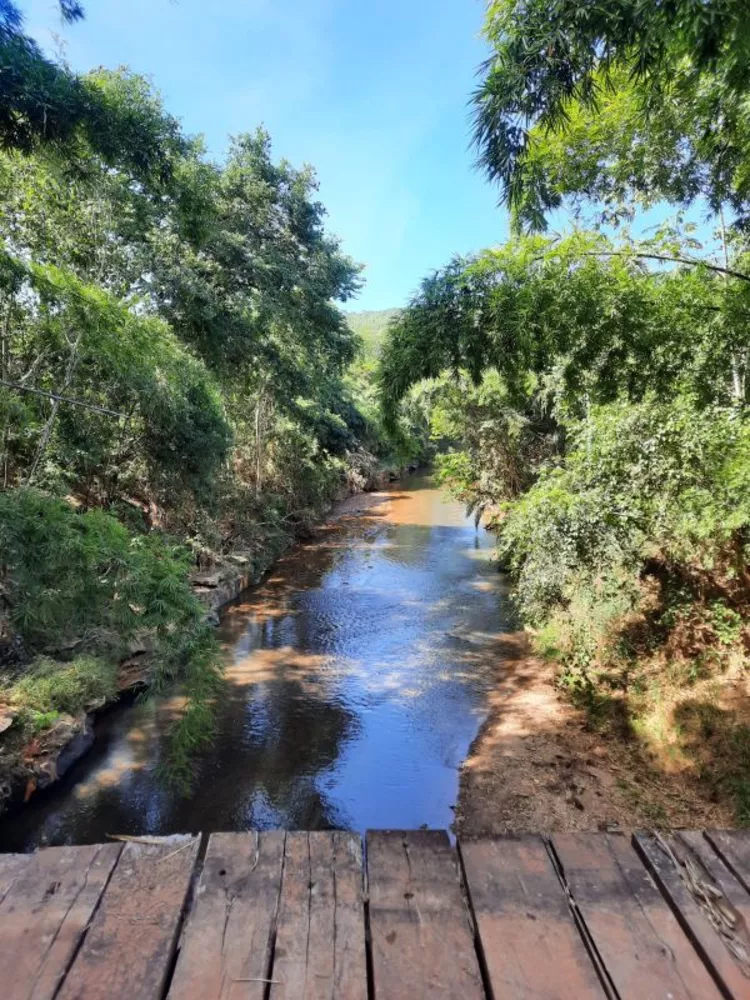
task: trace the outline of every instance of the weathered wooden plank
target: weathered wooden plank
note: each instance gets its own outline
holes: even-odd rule
[[[726,865],[750,894],[750,830],[735,830],[733,831],[706,831],[705,837],[722,859]]]
[[[378,1000],[424,997],[459,998],[467,1000],[484,996],[482,981],[471,928],[447,834],[441,831],[414,831],[404,832],[378,831],[367,834],[367,856],[370,927],[374,989]]]
[[[637,834],[634,839],[636,846],[665,897],[669,902],[685,932],[693,943],[724,993],[737,999],[750,997],[750,979],[743,971],[688,889],[673,861],[652,836],[645,834]],[[665,838],[665,842],[682,857],[685,853],[672,838]]]
[[[735,921],[734,937],[745,955],[750,955],[750,892],[736,876],[702,831],[680,831],[676,836],[681,846],[686,845],[693,857],[697,858],[711,881],[723,893],[722,911],[726,911],[725,900]]]
[[[34,855],[6,857],[0,865],[0,992],[4,1000],[42,1000],[53,997],[72,961],[83,934],[99,901],[120,853],[120,845],[110,844],[101,846],[62,847],[44,849]]]
[[[32,861],[33,855],[27,854],[0,854],[0,903],[22,872]]]
[[[707,969],[697,954],[633,848],[624,837],[616,835],[588,834],[561,834],[552,837],[552,843],[577,906],[608,975],[622,1000],[633,998],[669,998],[673,1000],[709,1000],[720,995]]]
[[[697,858],[713,882],[720,890],[745,923],[746,927],[750,927],[750,893],[736,877],[701,831],[680,831],[674,836],[678,842],[676,846],[680,849],[688,848],[694,858]]]
[[[282,876],[285,834],[280,830],[266,833],[253,832],[213,834],[210,838],[196,897],[187,920],[178,959],[169,993],[169,1000],[263,1000],[270,971]]]
[[[117,997],[156,1000],[161,997],[173,956],[181,916],[197,857],[200,837],[167,837],[161,844],[128,842],[124,847],[82,946],[58,994],[59,1000],[103,1000]]]
[[[519,999],[546,997],[570,1000],[605,997],[600,981],[571,915],[567,900],[542,839],[536,835],[519,839],[506,838],[459,843],[467,889],[479,934],[479,942],[493,998],[513,997]]]
[[[270,997],[275,1000],[365,1000],[367,993],[367,976],[361,839],[353,833],[289,833],[286,840],[281,902]]]

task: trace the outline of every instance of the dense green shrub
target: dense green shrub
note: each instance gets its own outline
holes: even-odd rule
[[[189,552],[157,533],[133,535],[115,518],[100,510],[78,512],[67,502],[28,488],[0,493],[0,584],[5,614],[30,655],[41,655],[20,678],[5,681],[6,697],[39,718],[42,713],[69,712],[81,711],[90,702],[115,694],[116,665],[134,639],[150,648],[149,677],[153,691],[163,690],[169,683],[179,682],[187,698],[187,708],[174,729],[172,775],[183,779],[187,772],[186,746],[193,746],[211,732],[211,704],[218,691],[220,664],[218,644],[189,583]]]
[[[0,493],[0,568],[7,613],[31,650],[44,652],[78,649],[123,651],[138,632],[153,633],[160,643],[180,643],[185,630],[201,628],[202,610],[188,583],[189,554],[155,531],[147,535],[132,535],[117,519],[100,510],[80,512],[64,500],[55,499],[31,488]]]
[[[562,464],[543,473],[536,484],[508,510],[501,532],[501,548],[519,580],[518,598],[528,619],[541,623],[555,606],[570,601],[585,579],[596,581],[616,573],[638,578],[648,563],[661,563],[670,573],[696,577],[702,573],[737,574],[745,556],[746,529],[750,523],[750,425],[737,410],[716,408],[698,409],[690,398],[681,397],[670,403],[652,398],[640,404],[616,404],[592,409],[588,420],[576,422],[569,430],[570,448]]]

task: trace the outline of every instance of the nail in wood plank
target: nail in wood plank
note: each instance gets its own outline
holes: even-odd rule
[[[560,1000],[580,1000],[605,996],[598,976],[572,917],[565,893],[556,874],[544,843],[540,837],[530,836],[519,839],[509,838],[460,842],[459,849],[493,999],[511,997],[519,999],[548,997]]]
[[[370,925],[374,989],[377,1000],[412,999],[418,997],[475,999],[484,995],[473,935],[456,868],[454,855],[445,831],[375,832],[367,833],[367,861],[370,905]]]
[[[662,849],[655,838],[647,834],[636,834],[634,840],[648,867],[673,909],[685,932],[702,956],[725,995],[745,1000],[750,996],[750,978],[744,974],[741,968],[688,889],[672,859]],[[664,837],[665,841],[680,859],[686,853],[674,838]]]
[[[102,846],[60,847],[44,849],[33,855],[16,855],[3,858],[0,867],[0,990],[3,1000],[42,1000],[53,997],[73,958],[120,853],[120,845],[111,844]]]
[[[162,844],[129,842],[125,844],[82,946],[63,984],[57,1000],[110,1000],[115,997],[157,1000],[161,997],[173,956],[182,912],[196,862],[200,838],[177,836],[164,839]]]
[[[361,839],[354,834],[334,832],[287,833],[280,911],[270,994],[272,1000],[367,1000],[367,976]]]
[[[225,833],[211,835],[195,900],[187,920],[179,956],[169,993],[169,1000],[263,1000],[267,991],[266,983],[271,965],[273,941],[280,895],[285,835],[282,831],[267,832]]]
[[[575,901],[606,970],[621,998],[669,998],[673,1000],[707,1000],[721,996],[710,975],[630,843],[623,836],[592,834],[553,834],[552,843]]]

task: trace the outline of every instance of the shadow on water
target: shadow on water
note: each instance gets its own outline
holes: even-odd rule
[[[268,579],[227,608],[219,632],[226,661],[228,695],[221,705],[217,740],[198,763],[196,780],[189,799],[166,787],[157,774],[167,726],[177,704],[168,698],[117,710],[99,721],[96,746],[57,787],[0,827],[0,849],[27,849],[39,843],[96,842],[111,833],[161,833],[279,827],[295,829],[450,826],[457,791],[458,769],[484,717],[493,664],[504,634],[515,626],[503,579],[492,563],[492,538],[465,518],[460,506],[445,501],[426,476],[411,477],[388,494],[368,499],[368,506],[329,525],[314,542],[298,547],[279,562]]]

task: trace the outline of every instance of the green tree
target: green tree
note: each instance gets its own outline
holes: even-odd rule
[[[176,119],[144,115],[137,102],[121,100],[121,95],[108,89],[106,75],[91,74],[83,77],[45,56],[35,41],[23,33],[23,19],[17,6],[10,0],[2,0],[0,7],[0,147],[29,153],[41,147],[56,150],[73,161],[77,156],[82,143],[94,149],[111,166],[124,165],[144,183],[155,187],[169,184],[175,151],[180,145],[179,125]],[[61,15],[68,22],[83,18],[83,8],[74,0],[60,0]]]
[[[629,194],[687,202],[701,192],[715,211],[728,204],[741,216],[747,211],[750,186],[747,164],[750,150],[750,123],[746,98],[750,75],[750,23],[741,0],[677,0],[664,4],[624,0],[603,5],[590,2],[495,0],[488,5],[484,31],[493,51],[484,66],[482,83],[474,95],[475,135],[480,161],[491,178],[501,183],[503,200],[515,210],[518,223],[543,229],[546,212],[560,205],[562,195],[607,196]],[[563,149],[569,150],[567,164],[562,162]]]
[[[657,241],[646,250],[590,233],[577,233],[562,240],[525,236],[469,259],[457,259],[426,280],[406,311],[391,328],[383,350],[378,378],[386,412],[391,412],[410,386],[421,379],[438,377],[444,370],[465,371],[477,385],[486,369],[497,369],[513,401],[521,405],[554,384],[559,404],[580,413],[590,401],[607,402],[623,396],[636,400],[651,390],[670,396],[688,386],[708,400],[745,400],[747,381],[746,321],[729,322],[730,313],[738,319],[747,306],[750,281],[724,281],[726,275],[700,262],[658,272],[645,267],[644,252],[669,260],[681,257],[671,240]]]
[[[23,265],[18,259],[0,257],[0,287],[4,293],[4,333],[2,341],[3,415],[3,486],[39,484],[55,490],[70,489],[82,493],[88,504],[110,504],[124,495],[175,497],[178,486],[199,493],[206,490],[228,453],[231,437],[217,388],[202,364],[190,355],[163,322],[133,313],[104,291],[50,265]]]
[[[189,351],[201,357],[221,386],[225,409],[240,436],[256,439],[250,447],[257,486],[268,479],[276,412],[308,428],[326,450],[343,452],[351,442],[359,418],[341,396],[341,377],[356,348],[356,340],[332,301],[353,295],[359,284],[359,270],[324,230],[325,211],[315,198],[316,181],[309,167],[298,172],[287,163],[273,164],[269,136],[263,131],[236,139],[226,165],[208,162],[200,141],[182,142],[168,193],[143,186],[126,167],[112,168],[95,148],[80,146],[73,171],[68,160],[41,150],[31,158],[13,152],[0,161],[0,195],[6,207],[0,227],[8,249],[72,272],[88,284],[99,284],[140,313],[164,318]],[[162,134],[168,146],[171,124],[158,97],[143,79],[128,73],[98,71],[99,80],[124,108],[132,106]],[[226,449],[216,448],[215,460],[204,464],[208,481]],[[177,435],[190,433],[190,421],[176,423]]]

